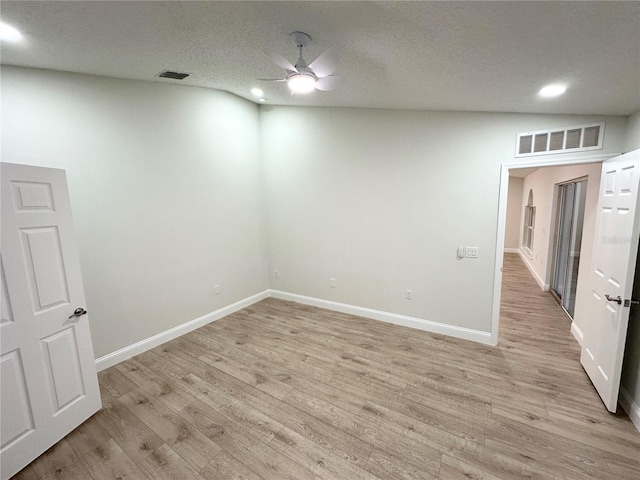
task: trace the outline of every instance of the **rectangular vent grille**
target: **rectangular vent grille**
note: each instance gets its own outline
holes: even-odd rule
[[[516,157],[561,153],[602,149],[603,147],[604,130],[605,122],[598,122],[585,125],[568,127],[564,129],[557,129],[532,132],[526,132],[517,134],[516,150]]]
[[[165,70],[161,72],[156,76],[163,78],[169,78],[178,80],[182,80],[190,75],[191,74],[167,70]]]

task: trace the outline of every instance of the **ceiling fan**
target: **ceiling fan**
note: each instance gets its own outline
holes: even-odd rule
[[[282,82],[287,82],[292,94],[300,94],[309,93],[315,90],[328,91],[334,89],[345,77],[332,75],[338,69],[339,59],[334,49],[328,49],[308,65],[303,57],[303,48],[309,45],[311,38],[308,34],[297,31],[291,34],[292,41],[299,50],[299,57],[295,65],[279,54],[274,51],[267,49],[263,50],[277,65],[284,69],[287,74],[284,79],[260,79],[261,81]]]

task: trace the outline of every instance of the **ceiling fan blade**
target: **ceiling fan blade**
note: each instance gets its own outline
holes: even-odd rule
[[[328,76],[320,78],[316,81],[315,88],[318,90],[324,91],[328,91],[332,90],[338,86],[345,78],[344,76]]]
[[[279,54],[274,51],[268,49],[264,49],[264,53],[268,56],[279,66],[289,73],[296,73],[297,71],[294,65],[285,58]]]
[[[339,63],[339,57],[335,49],[330,48],[324,52],[312,62],[309,66],[313,71],[318,78],[329,76],[337,70]]]

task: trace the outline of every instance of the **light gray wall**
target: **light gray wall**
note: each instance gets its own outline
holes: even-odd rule
[[[262,151],[266,169],[269,221],[270,271],[278,270],[281,278],[270,280],[274,289],[401,314],[482,331],[490,331],[496,240],[500,164],[514,160],[515,139],[518,132],[569,126],[603,120],[607,121],[604,153],[621,152],[627,117],[598,117],[403,111],[362,109],[267,107],[261,109]],[[457,246],[479,246],[479,259],[456,260]],[[412,289],[414,300],[404,300],[406,289]],[[329,277],[336,278],[336,288],[329,288]]]
[[[621,152],[627,123],[625,117],[531,115],[403,111],[363,109],[261,107],[223,92],[190,87],[92,77],[56,72],[2,67],[2,161],[65,168],[68,176],[96,352],[101,356],[270,287],[484,331],[490,331],[500,164],[513,161],[516,133],[606,120],[605,152]],[[455,260],[457,246],[479,246],[479,259]],[[413,289],[415,300],[404,300],[405,289]],[[222,295],[213,295],[214,284],[222,284]],[[329,288],[329,277],[337,278],[336,289]],[[281,278],[267,278],[277,268]]]
[[[508,188],[507,213],[505,232],[505,249],[519,249],[521,241],[521,213],[522,207],[521,205],[523,193],[523,185],[524,179],[520,177],[510,177]]]
[[[628,121],[627,126],[624,144],[624,152],[626,152],[640,148],[640,111],[628,117]]]
[[[102,356],[268,288],[265,217],[259,145],[258,109],[255,105],[227,93],[205,89],[8,67],[2,66],[2,161],[62,168],[67,174],[96,356]],[[221,284],[221,295],[214,295],[215,284]]]
[[[640,410],[640,306],[636,306],[631,309],[623,367],[622,378],[621,382],[623,387],[635,403],[637,408]],[[625,144],[625,152],[640,148],[640,112],[637,112],[629,118]],[[636,299],[640,299],[640,255],[639,253],[636,268],[632,298]]]

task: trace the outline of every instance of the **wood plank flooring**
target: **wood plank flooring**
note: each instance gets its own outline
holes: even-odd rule
[[[17,475],[15,479],[201,479],[523,479],[640,479],[640,434],[622,412],[613,416],[605,410],[579,363],[579,348],[569,332],[569,321],[549,294],[541,292],[516,254],[506,254],[499,347],[492,347],[270,298],[100,373],[103,409]]]

